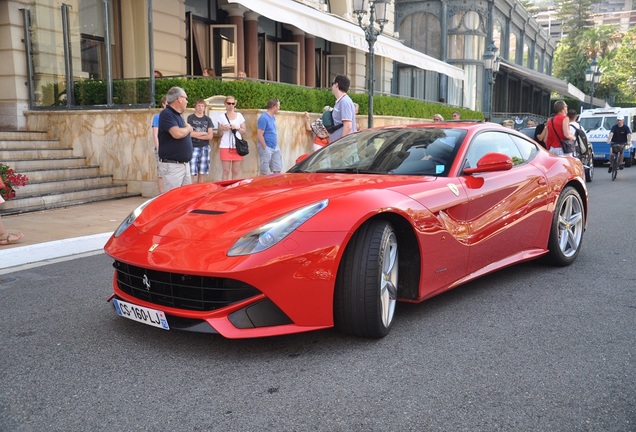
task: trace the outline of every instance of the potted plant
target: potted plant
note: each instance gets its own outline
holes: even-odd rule
[[[20,174],[16,173],[12,168],[7,165],[0,163],[0,195],[4,200],[8,200],[15,197],[15,189],[19,187],[27,185],[28,180],[27,176]]]

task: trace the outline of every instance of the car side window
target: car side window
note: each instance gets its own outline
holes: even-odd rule
[[[488,131],[475,136],[469,147],[466,155],[466,159],[469,167],[476,167],[479,159],[488,153],[495,152],[505,154],[511,157],[514,165],[524,163],[527,159],[523,158],[521,153],[513,141],[510,134],[504,132],[494,131]]]
[[[533,158],[537,153],[539,151],[536,144],[522,138],[512,135],[510,136],[520,152],[522,158],[524,162],[529,160]]]

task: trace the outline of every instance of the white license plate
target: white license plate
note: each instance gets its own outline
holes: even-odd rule
[[[113,301],[116,311],[120,316],[139,322],[167,330],[169,330],[169,326],[166,318],[164,312],[140,306],[120,300],[113,299]]]

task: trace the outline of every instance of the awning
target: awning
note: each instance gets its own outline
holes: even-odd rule
[[[368,53],[368,47],[363,30],[358,26],[335,15],[326,13],[291,0],[266,1],[262,0],[226,0],[230,3],[237,3],[261,15],[273,20],[294,26],[308,34],[333,42],[349,46]],[[384,57],[425,70],[434,71],[455,79],[464,80],[464,74],[463,70],[410,48],[396,40],[380,34],[374,46],[376,55]]]
[[[568,96],[581,101],[585,101],[586,96],[584,92],[566,81],[539,72],[510,62],[501,58],[501,66],[513,74],[522,78],[526,81],[531,82],[538,87],[550,92],[556,92],[563,96]]]

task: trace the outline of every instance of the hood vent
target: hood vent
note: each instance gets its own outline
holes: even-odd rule
[[[210,210],[206,210],[196,209],[197,210],[193,210],[189,213],[201,214],[212,215],[218,215],[223,214],[226,212]]]

